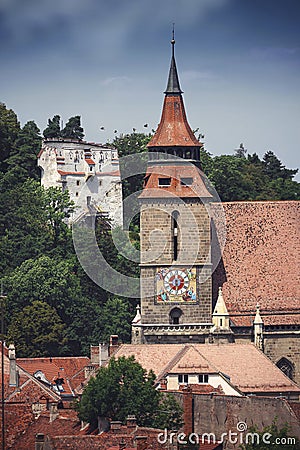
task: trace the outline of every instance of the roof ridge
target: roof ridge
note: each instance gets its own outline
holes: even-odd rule
[[[180,344],[183,345],[183,346],[169,362],[163,369],[159,375],[157,377],[158,380],[165,374],[180,360],[183,355],[183,354],[187,352],[188,348],[191,344]]]

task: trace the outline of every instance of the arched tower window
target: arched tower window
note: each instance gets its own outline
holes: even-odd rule
[[[179,324],[180,322],[180,318],[182,315],[182,310],[179,308],[176,307],[171,310],[169,315],[170,319],[170,324]]]
[[[294,375],[294,366],[292,362],[287,359],[288,358],[283,357],[276,364],[279,369],[287,376],[291,379],[293,379]]]
[[[173,260],[176,261],[178,256],[178,224],[179,212],[175,210],[175,211],[172,212],[172,236],[173,256]]]

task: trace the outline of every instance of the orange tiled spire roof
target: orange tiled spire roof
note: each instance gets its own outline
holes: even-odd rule
[[[174,47],[175,45],[174,34],[173,30],[173,39],[171,40],[172,50],[172,54],[168,80],[167,85],[161,119],[159,126],[148,145],[149,150],[156,151],[157,147],[195,147],[199,148],[201,144],[196,138],[188,123],[185,111],[182,95],[183,92],[180,87],[179,79],[176,65]]]

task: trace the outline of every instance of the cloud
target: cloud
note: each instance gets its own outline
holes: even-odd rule
[[[98,45],[101,52],[101,47],[121,48],[128,38],[134,34],[135,29],[142,27],[146,30],[169,27],[173,21],[180,27],[203,20],[207,12],[214,8],[222,7],[232,0],[151,0],[109,0],[61,0],[54,2],[50,0],[0,0],[0,23],[1,35],[0,46],[14,48],[25,47],[32,44],[37,45],[51,46],[55,42],[59,43],[62,47],[66,45],[82,48],[88,39],[91,46]]]
[[[101,85],[105,86],[109,86],[113,85],[118,87],[131,82],[131,80],[129,77],[123,76],[117,76],[113,77],[109,77],[101,81]]]
[[[273,46],[275,47],[260,47],[252,49],[251,53],[252,55],[253,56],[263,60],[267,59],[288,58],[294,56],[299,56],[300,47],[279,47]]]
[[[190,70],[186,71],[182,71],[180,77],[182,81],[187,82],[200,81],[204,81],[215,80],[219,78],[216,74],[210,71],[205,71]]]

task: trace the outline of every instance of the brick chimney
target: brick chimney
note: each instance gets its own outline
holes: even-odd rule
[[[136,446],[137,450],[147,450],[147,436],[136,436],[135,438],[136,442]]]
[[[112,433],[117,434],[121,433],[122,429],[121,430],[122,424],[122,422],[120,421],[111,421],[110,424],[110,429]]]
[[[136,428],[137,424],[136,417],[133,415],[128,415],[126,420],[126,424],[127,428]]]
[[[109,356],[111,356],[115,353],[119,346],[119,344],[118,335],[111,335],[110,338],[109,352]]]
[[[165,390],[163,391],[167,390],[167,379],[165,378],[163,378],[160,383],[160,390]]]
[[[187,386],[182,389],[183,395],[183,410],[184,428],[184,432],[187,436],[194,432],[194,403],[192,389],[190,386]]]

